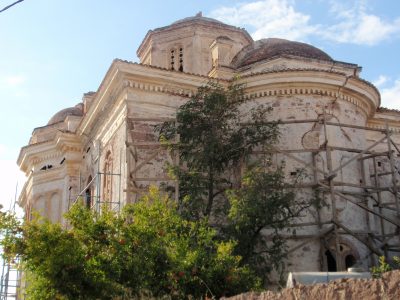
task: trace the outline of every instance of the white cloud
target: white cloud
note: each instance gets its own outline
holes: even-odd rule
[[[375,45],[392,36],[400,34],[400,18],[390,21],[385,20],[376,15],[367,13],[367,8],[368,6],[366,1],[356,1],[354,6],[350,8],[343,5],[344,4],[333,0],[331,3],[331,13],[335,15],[338,21],[336,24],[328,26],[322,31],[320,33],[322,37],[332,40],[336,42],[357,44],[364,45]]]
[[[377,87],[380,88],[386,83],[390,80],[390,78],[384,75],[380,75],[374,82],[373,80],[373,84]]]
[[[330,1],[329,11],[334,17],[335,24],[312,24],[310,15],[295,10],[295,0],[260,0],[258,1],[243,3],[230,7],[222,7],[212,12],[210,16],[232,25],[240,26],[249,25],[255,29],[251,34],[255,40],[268,37],[280,37],[295,40],[302,40],[306,39],[310,36],[315,36],[342,43],[350,43],[364,45],[374,45],[395,35],[400,35],[400,18],[392,20],[385,20],[376,15],[367,13],[367,0],[360,0],[353,2]],[[349,3],[354,3],[352,7],[348,7]]]
[[[382,103],[381,106],[393,109],[396,109],[400,110],[400,79],[397,79],[391,87],[382,89],[381,92]]]
[[[310,16],[296,11],[293,6],[294,1],[282,0],[265,0],[240,4],[233,7],[223,7],[212,12],[210,16],[232,25],[240,26],[249,25],[256,29],[252,34],[254,39],[259,39],[269,37],[278,37],[297,40],[301,40],[306,36],[317,31],[318,27],[309,25]]]

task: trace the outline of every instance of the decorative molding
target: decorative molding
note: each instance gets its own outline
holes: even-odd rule
[[[368,117],[370,108],[364,101],[363,101],[340,92],[327,89],[319,88],[274,88],[255,92],[247,93],[244,94],[245,99],[249,100],[267,97],[272,97],[302,95],[313,95],[324,96],[349,102],[353,104],[357,107],[364,111]]]
[[[163,93],[171,95],[175,95],[188,98],[192,97],[195,93],[196,92],[191,89],[185,89],[179,86],[180,85],[164,84],[164,85],[152,83],[145,83],[137,81],[131,80],[126,79],[125,81],[124,79],[123,85],[130,88],[137,89],[150,92],[156,92]]]

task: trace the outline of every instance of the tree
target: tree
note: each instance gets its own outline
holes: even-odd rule
[[[244,85],[234,82],[226,88],[214,82],[199,88],[197,93],[186,103],[178,109],[176,122],[165,122],[159,129],[160,139],[173,150],[178,151],[180,158],[180,166],[170,166],[171,172],[179,181],[179,211],[186,219],[197,220],[206,219],[218,230],[221,239],[234,239],[238,241],[235,248],[235,253],[243,257],[242,264],[250,264],[257,273],[263,276],[273,268],[280,269],[286,253],[285,242],[279,233],[290,224],[308,204],[297,201],[290,185],[284,182],[282,166],[272,166],[269,152],[270,146],[276,143],[279,137],[278,122],[267,122],[272,109],[248,100],[244,96]],[[257,148],[262,154],[257,156],[253,153]],[[266,231],[270,237],[264,236]],[[175,141],[179,138],[177,143],[170,142]]]
[[[206,296],[227,296],[257,288],[259,284],[257,277],[246,266],[240,265],[241,256],[233,255],[234,241],[217,241],[216,231],[203,221],[186,221],[178,214],[174,203],[152,186],[148,195],[144,196],[138,203],[126,206],[120,216],[105,209],[100,215],[77,204],[66,216],[70,225],[68,229],[64,229],[58,224],[54,224],[40,218],[21,224],[12,215],[0,213],[0,227],[5,237],[2,243],[5,250],[5,259],[10,260],[17,255],[22,259],[26,271],[29,276],[28,299],[132,299],[146,293],[156,297],[169,296],[174,299],[181,299],[191,296],[197,299]]]
[[[174,150],[178,151],[182,166],[171,166],[172,172],[179,181],[179,209],[187,218],[200,219],[204,217],[209,218],[211,214],[217,212],[215,208],[217,198],[223,198],[226,190],[233,187],[236,183],[240,183],[240,179],[235,181],[235,174],[240,173],[240,168],[252,153],[253,149],[261,145],[265,147],[276,142],[278,135],[278,128],[276,123],[264,123],[271,108],[260,105],[250,110],[241,110],[246,101],[243,93],[244,86],[235,82],[225,89],[222,85],[211,81],[208,85],[200,87],[195,95],[187,102],[179,108],[176,117],[176,122],[165,122],[159,129],[161,140]],[[250,126],[241,123],[248,119],[254,124]],[[180,141],[175,144],[167,142],[174,140],[178,136]]]
[[[268,172],[260,166],[252,166],[244,174],[241,187],[236,189],[229,190],[227,193],[230,205],[228,217],[229,222],[225,230],[229,238],[233,238],[239,241],[236,248],[236,253],[243,257],[243,263],[250,265],[255,272],[260,276],[274,269],[280,272],[285,268],[283,262],[286,257],[285,239],[280,234],[283,230],[288,229],[292,221],[299,216],[302,211],[310,206],[309,202],[297,201],[291,184],[285,183],[282,167]]]

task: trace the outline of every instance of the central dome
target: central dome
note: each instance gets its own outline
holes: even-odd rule
[[[269,38],[257,41],[241,50],[236,56],[233,61],[233,64],[238,67],[246,66],[260,61],[267,60],[286,55],[328,61],[333,61],[333,59],[327,54],[321,50],[311,45],[305,43],[297,42],[276,38]]]

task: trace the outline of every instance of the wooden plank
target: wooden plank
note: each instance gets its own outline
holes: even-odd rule
[[[372,252],[378,256],[380,256],[382,255],[381,251],[377,249],[368,242],[361,238],[360,238],[358,234],[356,234],[350,229],[341,223],[340,222],[336,222],[336,225],[341,228],[346,232],[351,235],[362,243]]]
[[[366,151],[370,150],[375,147],[380,143],[390,137],[388,136],[384,136],[384,137],[377,141],[373,144],[369,146],[369,147],[353,157],[347,161],[339,167],[338,167],[331,172],[331,174],[335,174],[340,170],[342,169],[349,164],[355,160],[356,160],[361,157],[362,157],[363,153],[364,155]]]
[[[400,227],[400,223],[397,221],[387,217],[384,215],[376,212],[371,209],[360,203],[358,203],[352,199],[346,196],[339,192],[335,191],[333,191],[333,193],[350,202],[359,207],[368,211],[373,214],[378,216],[382,218],[388,222],[396,226]],[[329,186],[319,183],[321,185],[325,187],[325,188],[329,188]]]
[[[131,180],[134,181],[176,181],[176,179],[172,179],[168,177],[147,177],[149,178],[141,177],[132,177]]]

